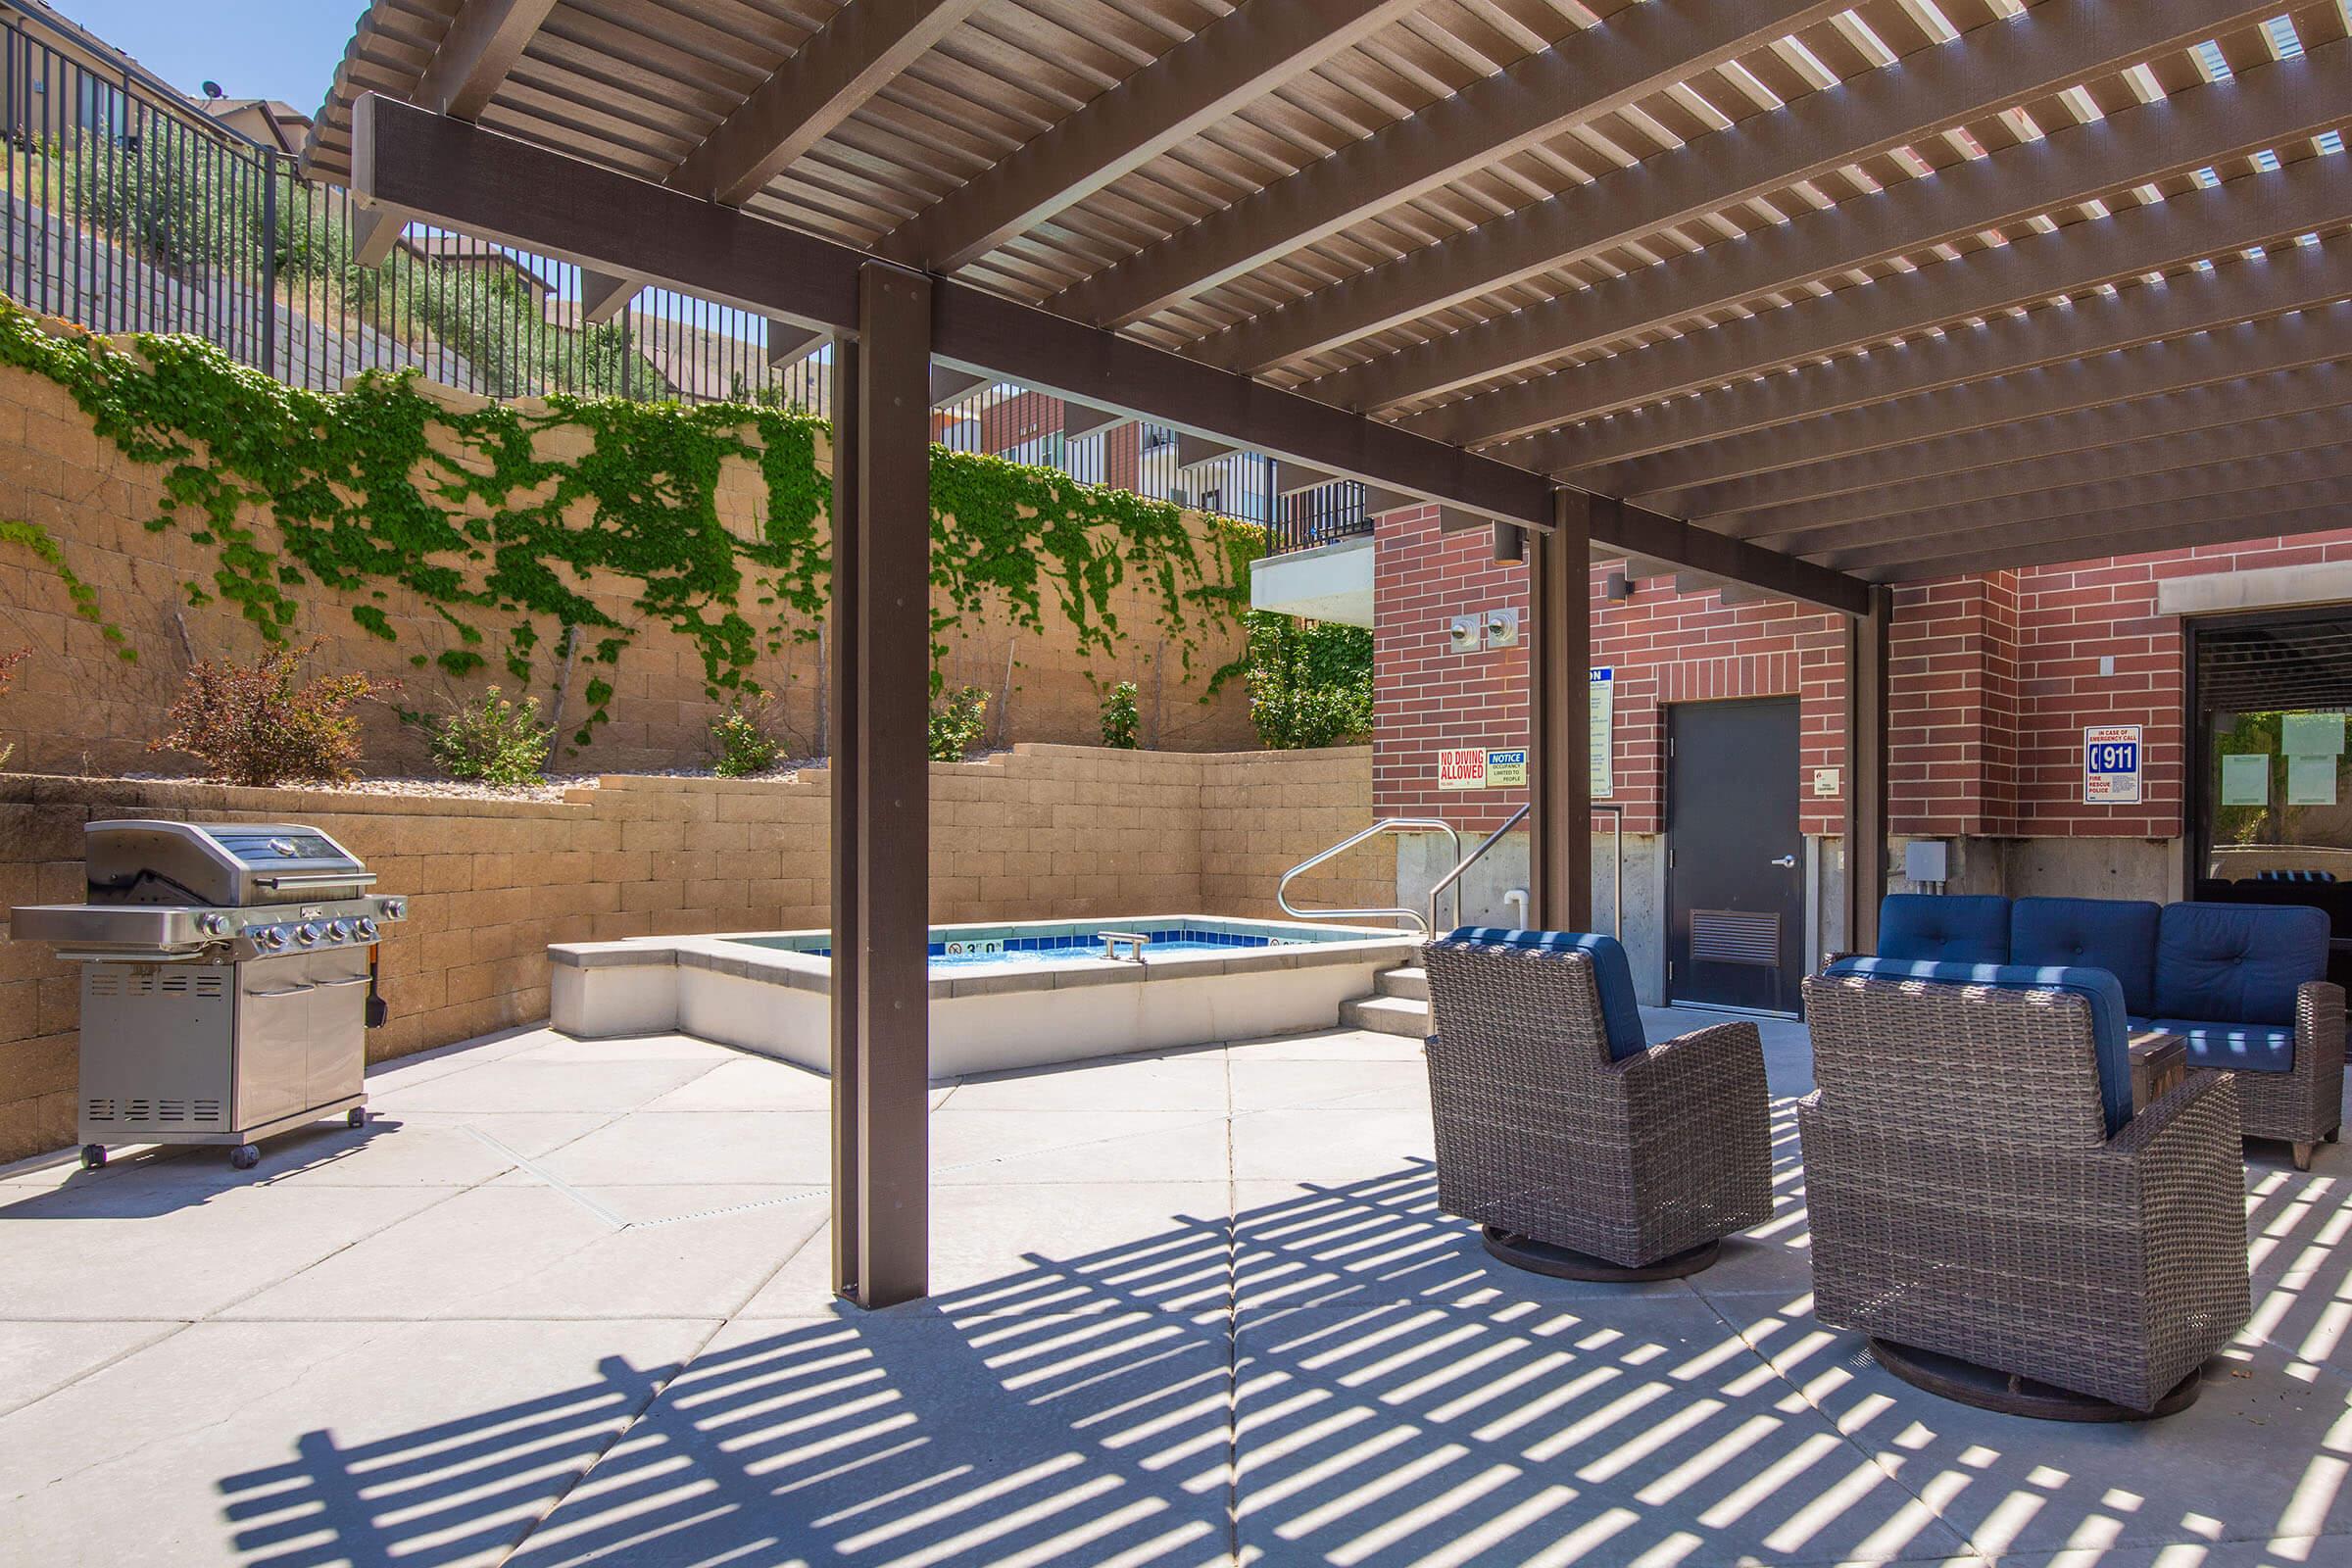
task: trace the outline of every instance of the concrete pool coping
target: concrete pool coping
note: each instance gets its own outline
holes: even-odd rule
[[[1047,937],[1096,931],[1175,926],[1244,934],[1296,934],[1300,940],[1271,946],[1148,956],[1141,962],[1085,956],[975,965],[972,972],[931,975],[933,1070],[943,1074],[1005,1069],[1101,1054],[1198,1045],[1337,1023],[1340,1005],[1370,992],[1378,972],[1415,961],[1423,939],[1414,932],[1192,914],[934,926],[945,939]],[[753,944],[827,933],[774,931],[625,939],[551,946],[553,1026],[581,1039],[679,1031],[821,1069],[829,1064],[830,956]]]

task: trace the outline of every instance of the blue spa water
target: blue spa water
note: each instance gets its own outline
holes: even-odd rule
[[[1313,939],[1146,924],[1140,927],[1121,926],[1049,936],[1004,938],[1001,952],[979,947],[984,938],[934,939],[929,950],[929,967],[932,973],[951,973],[980,967],[1043,965],[1103,956],[1102,929],[1112,929],[1149,936],[1146,958],[1297,945]],[[830,945],[804,946],[782,939],[755,939],[750,944],[804,953],[812,956],[831,956]],[[1120,946],[1121,961],[1127,961],[1127,946]],[[951,952],[951,948],[980,950]]]

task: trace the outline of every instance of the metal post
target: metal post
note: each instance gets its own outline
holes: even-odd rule
[[[1843,946],[1846,951],[1872,955],[1877,949],[1879,909],[1887,882],[1887,738],[1888,634],[1891,615],[1891,590],[1880,586],[1872,591],[1870,612],[1848,618],[1845,719]]]
[[[1532,643],[1530,655],[1531,847],[1530,883],[1538,927],[1581,932],[1591,928],[1592,879],[1591,870],[1590,516],[1591,497],[1563,490],[1556,495],[1555,532],[1528,540]]]
[[[261,368],[267,375],[280,376],[276,359],[277,319],[274,289],[276,278],[277,186],[274,152],[265,151],[259,164],[263,182],[261,323]]]
[[[871,1309],[927,1294],[929,489],[927,475],[931,284],[923,275],[870,262],[859,270],[859,338],[836,344],[833,648],[833,897],[834,1280],[837,1293]]]

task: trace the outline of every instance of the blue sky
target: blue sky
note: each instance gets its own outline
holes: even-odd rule
[[[190,93],[208,78],[218,81],[230,97],[277,97],[307,114],[317,111],[364,6],[363,0],[50,0],[56,10],[138,59],[144,67]]]

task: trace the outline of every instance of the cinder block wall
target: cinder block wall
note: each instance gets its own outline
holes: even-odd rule
[[[383,1059],[544,1018],[548,1010],[547,946],[554,942],[661,934],[822,927],[829,922],[829,776],[816,770],[789,782],[616,775],[552,804],[289,790],[252,790],[184,782],[0,776],[0,908],[83,897],[82,825],[112,816],[313,823],[341,840],[380,874],[380,890],[410,895],[414,916],[383,945],[384,988],[393,1019],[369,1037],[369,1056]],[[983,762],[932,766],[932,919],[942,921],[1172,913],[1271,914],[1278,872],[1371,821],[1369,750],[1223,756],[1027,745]],[[43,946],[0,941],[0,1162],[74,1141],[78,978]],[[1355,855],[1300,885],[1300,900],[1321,906],[1388,904],[1394,888],[1358,871],[1378,863]]]
[[[139,662],[124,664],[92,623],[75,615],[58,575],[21,547],[0,544],[0,653],[32,648],[0,709],[0,748],[15,746],[10,765],[24,771],[86,774],[194,771],[193,760],[147,751],[188,666],[200,659],[254,658],[263,642],[227,600],[190,606],[184,584],[211,582],[214,554],[187,537],[195,522],[155,533],[145,525],[159,514],[163,468],[133,462],[100,438],[63,388],[30,371],[0,368],[0,517],[25,518],[49,531],[74,571],[96,590],[98,612],[125,632]],[[949,638],[944,673],[951,686],[977,685],[991,694],[989,743],[1098,741],[1102,693],[1120,679],[1138,682],[1145,744],[1161,749],[1223,750],[1254,745],[1244,681],[1231,681],[1211,699],[1206,677],[1243,651],[1239,627],[1215,624],[1189,670],[1161,645],[1155,602],[1135,584],[1118,588],[1112,608],[1130,639],[1112,652],[1080,652],[1073,630],[1049,604],[1042,633],[1014,630],[1009,612],[967,616]],[[293,590],[304,609],[295,637],[324,636],[318,671],[358,671],[402,683],[394,701],[364,705],[366,767],[373,773],[429,774],[422,736],[394,710],[443,711],[494,682],[514,696],[516,683],[494,656],[478,674],[461,679],[409,660],[456,646],[458,636],[427,601],[394,588],[382,603],[310,584]],[[565,743],[551,764],[562,771],[637,770],[698,765],[710,760],[709,724],[720,710],[709,700],[698,647],[662,626],[645,626],[612,667],[577,659],[562,691],[553,626],[543,624],[531,690],[573,730],[588,709],[581,691],[593,675],[612,682],[611,720],[578,752]],[[828,722],[820,708],[827,649],[809,640],[761,657],[752,673],[773,696],[772,717],[799,756],[822,755]],[[724,470],[716,501],[722,522],[747,537],[761,526],[765,493],[749,464],[736,462]],[[583,590],[620,625],[641,625],[627,581],[599,574]],[[349,616],[355,603],[382,610],[398,635],[392,643],[363,631]],[[588,450],[585,432],[555,426],[539,438],[545,457]],[[1194,519],[1204,560],[1217,551],[1208,520]],[[480,402],[428,384],[421,389],[455,406]],[[274,548],[274,520],[250,517],[265,546]]]

